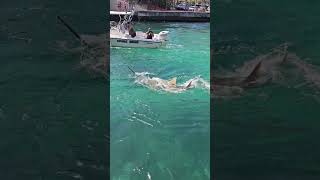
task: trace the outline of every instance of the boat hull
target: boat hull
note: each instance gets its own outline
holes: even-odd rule
[[[111,36],[110,41],[110,46],[113,47],[119,47],[136,48],[159,48],[165,44],[165,42],[163,41],[159,41],[141,40],[134,39],[116,38],[112,38]]]

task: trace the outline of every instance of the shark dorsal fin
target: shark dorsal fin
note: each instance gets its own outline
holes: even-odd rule
[[[259,70],[261,66],[262,61],[260,61],[255,67],[252,72],[248,75],[244,81],[246,83],[248,83],[256,80],[258,75]]]
[[[170,85],[175,87],[176,85],[176,77],[173,78],[167,82],[170,84]]]
[[[185,88],[187,89],[191,87],[192,83],[192,82],[191,80]]]

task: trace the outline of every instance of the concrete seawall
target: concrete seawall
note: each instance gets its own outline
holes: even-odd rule
[[[135,20],[142,21],[158,21],[165,22],[163,21],[172,22],[210,22],[210,13],[208,12],[202,12],[182,11],[157,11],[150,10],[146,11],[136,11],[133,19]],[[119,19],[119,15],[112,14],[110,18],[113,21],[118,21]]]

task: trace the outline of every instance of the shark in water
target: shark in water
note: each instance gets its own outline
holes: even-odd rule
[[[177,85],[176,80],[177,78],[175,77],[169,80],[162,79],[155,77],[151,77],[153,78],[148,78],[143,81],[146,85],[153,87],[154,89],[161,88],[159,89],[163,89],[180,90],[186,90],[192,88],[192,81],[191,81],[186,85]]]
[[[139,73],[134,71],[129,67],[130,71],[134,73],[135,77],[135,82],[139,84],[155,90],[160,90],[170,92],[175,92],[175,93],[184,91],[195,87],[195,83],[196,84],[198,80],[194,78],[189,80],[183,84],[178,85],[177,82],[177,78],[175,77],[168,80],[159,78],[157,77],[150,77],[150,73],[146,73],[146,72]]]
[[[68,42],[64,41],[57,41],[57,48],[54,49],[64,52],[80,54],[80,62],[77,68],[84,69],[94,76],[97,77],[101,77],[108,78],[109,74],[109,67],[108,58],[109,50],[108,46],[109,42],[107,41],[106,34],[94,35],[82,35],[76,32],[75,29],[59,16],[57,18],[61,24],[63,24],[74,36],[80,43],[82,45],[79,47],[68,47]]]
[[[277,71],[278,67],[285,63],[288,57],[287,45],[282,46],[284,47],[280,46],[282,50],[275,50],[268,54],[259,56],[253,60],[249,61],[242,66],[237,68],[235,72],[230,72],[226,75],[213,74],[211,78],[212,88],[212,94],[214,97],[229,96],[237,96],[243,93],[244,89],[262,86],[263,85],[273,80],[279,71]]]
[[[258,73],[260,69],[262,61],[260,61],[254,68],[251,73],[247,76],[246,77],[236,76],[229,76],[223,77],[213,76],[212,79],[214,85],[219,86],[233,86],[244,87],[248,87],[256,85],[257,82],[256,81],[258,77]]]

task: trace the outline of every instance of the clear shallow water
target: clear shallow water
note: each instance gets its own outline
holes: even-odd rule
[[[303,86],[296,88],[292,88],[305,80],[302,73],[286,64],[280,71],[285,73],[292,70],[300,79],[297,83],[292,75],[285,79],[283,84],[272,83],[253,89],[247,90],[244,95],[239,98],[214,100],[215,140],[215,178],[220,179],[244,179],[248,180],[255,179],[265,180],[274,179],[319,179],[320,174],[319,167],[319,153],[320,145],[318,140],[319,132],[319,100],[319,88],[312,86]],[[258,55],[270,52],[270,49],[284,42],[290,42],[294,45],[288,50],[298,55],[301,61],[317,66],[319,65],[319,27],[318,19],[320,15],[318,9],[319,3],[315,1],[309,2],[283,0],[279,1],[256,1],[252,0],[234,1],[227,1],[219,0],[215,5],[212,39],[213,48],[226,52],[222,54],[215,53],[214,59],[215,67],[227,69],[231,71],[246,61],[250,60]]]
[[[209,57],[210,53],[209,44],[210,29],[208,23],[153,23],[149,24],[137,23],[136,29],[144,31],[150,26],[155,33],[162,29],[170,31],[170,42],[165,48],[157,49],[143,49],[111,48],[111,90],[110,94],[111,112],[111,120],[110,124],[111,134],[111,179],[147,179],[149,175],[152,179],[210,179],[210,152],[209,148],[210,132],[210,102],[208,89],[197,88],[179,93],[174,93],[159,91],[142,86],[136,83],[132,73],[126,66],[130,66],[135,72],[149,72],[162,79],[170,79],[177,76],[177,84],[181,84],[188,80],[199,76],[208,82],[210,73],[209,66]]]

